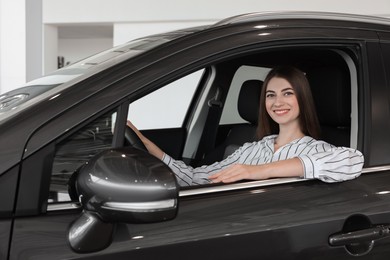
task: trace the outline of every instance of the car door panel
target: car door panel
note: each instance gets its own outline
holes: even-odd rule
[[[79,254],[72,252],[66,242],[68,226],[78,216],[79,212],[68,212],[48,213],[42,216],[16,219],[11,251],[11,259],[36,259],[27,257],[40,255],[40,259],[103,259],[109,255],[118,259],[138,258],[143,259],[154,259],[158,256],[174,259],[238,259],[259,259],[295,259],[334,259],[338,257],[344,259],[354,259],[342,246],[332,247],[328,242],[330,235],[340,232],[347,218],[354,215],[364,215],[374,224],[390,223],[390,206],[388,202],[390,194],[383,192],[390,190],[390,172],[377,174],[367,174],[354,181],[334,184],[327,184],[315,180],[295,183],[225,192],[218,194],[186,196],[180,198],[178,216],[172,221],[148,224],[118,224],[112,243],[109,247],[99,252],[88,254]],[[369,259],[390,253],[390,237],[375,242],[372,251],[359,259]]]
[[[19,166],[19,164],[1,175],[0,176],[0,259],[7,259],[9,243],[11,235],[12,225],[12,218],[15,201],[15,196],[17,185]]]
[[[390,128],[390,122],[388,119],[390,116],[389,103],[388,88],[386,85],[386,77],[381,52],[381,45],[377,42],[373,43],[367,43],[368,66],[367,67],[370,77],[367,77],[367,84],[363,90],[365,100],[365,115],[367,115],[364,122],[364,134],[366,135],[364,139],[364,147],[370,148],[364,151],[365,157],[365,165],[369,165],[373,166],[386,164],[390,163],[390,160],[388,154],[390,142],[390,138],[388,136],[388,131]]]
[[[0,176],[0,218],[12,217],[12,214],[15,202],[15,194],[17,186],[18,177],[19,169],[19,165],[17,165],[1,175]]]
[[[54,149],[54,144],[46,146],[37,153],[34,154],[30,157],[23,161],[20,174],[17,200],[17,204],[15,210],[15,215],[18,216],[31,215],[38,214],[43,211],[43,208],[46,207],[49,190],[51,171],[51,163],[53,159]]]
[[[11,234],[12,220],[8,219],[6,220],[0,220],[0,259],[7,259],[8,252],[8,248]]]

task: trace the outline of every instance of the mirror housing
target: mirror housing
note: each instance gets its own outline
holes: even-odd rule
[[[146,152],[130,147],[102,151],[80,168],[75,179],[75,190],[83,209],[82,215],[71,225],[68,237],[72,249],[78,252],[91,252],[103,249],[111,243],[113,228],[110,235],[106,235],[108,240],[97,245],[92,243],[86,243],[85,239],[89,238],[88,230],[98,230],[101,225],[120,223],[148,223],[169,220],[175,218],[178,208],[178,196],[179,188],[174,173],[160,160]],[[93,221],[93,229],[90,228]],[[101,227],[105,230],[109,229]]]

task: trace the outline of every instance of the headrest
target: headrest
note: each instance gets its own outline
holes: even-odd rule
[[[246,80],[242,85],[239,96],[238,101],[238,111],[240,116],[244,119],[248,121],[252,124],[257,125],[258,118],[259,104],[261,88],[263,83],[261,80]]]
[[[340,127],[350,127],[351,119],[351,89],[350,76],[348,72],[336,67],[325,67],[321,68],[316,68],[312,70],[308,70],[306,74],[310,84],[317,111],[317,114],[321,125]]]

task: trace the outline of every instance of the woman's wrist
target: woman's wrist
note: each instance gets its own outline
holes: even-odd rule
[[[249,174],[248,179],[259,180],[267,179],[270,178],[270,169],[269,164],[265,164],[261,165],[250,165],[249,168]]]
[[[259,169],[260,167],[258,174],[259,174],[259,178],[257,179],[268,179],[272,177],[272,165],[270,164],[262,164],[264,165],[259,165]]]

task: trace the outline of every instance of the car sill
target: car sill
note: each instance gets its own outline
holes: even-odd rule
[[[275,179],[253,181],[238,183],[228,184],[209,187],[190,189],[192,190],[186,190],[180,191],[179,197],[183,197],[204,194],[220,192],[227,191],[231,191],[250,188],[254,188],[268,186],[278,184],[305,181],[309,179],[295,178],[277,178]]]
[[[310,179],[294,178],[276,178],[278,179],[273,179],[247,182],[237,183],[207,187],[199,188],[188,190],[183,190],[179,192],[179,197],[183,197],[221,192],[252,188],[260,188],[266,186],[281,184],[291,183],[305,181]],[[80,208],[82,206],[76,202],[65,203],[49,204],[46,211],[51,212]],[[362,171],[362,173],[371,173],[385,171],[390,171],[390,165],[388,166],[384,166],[365,168]]]

